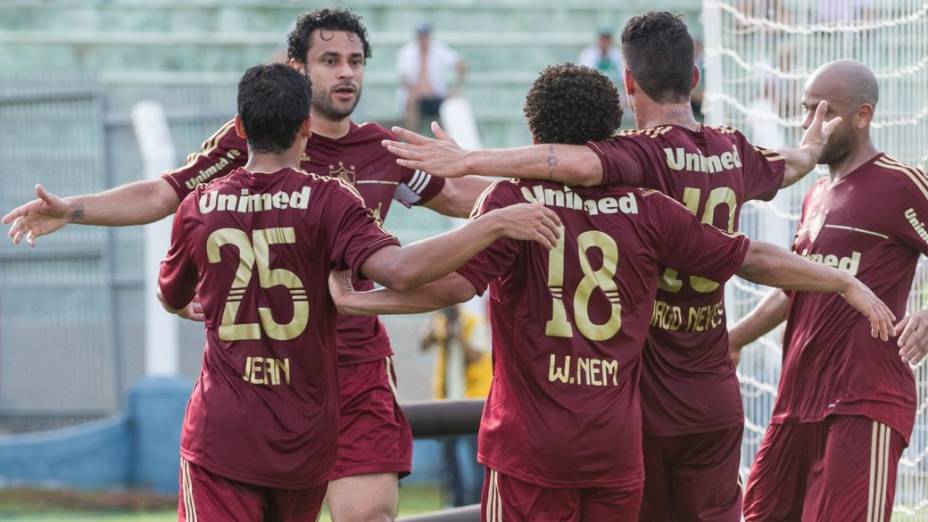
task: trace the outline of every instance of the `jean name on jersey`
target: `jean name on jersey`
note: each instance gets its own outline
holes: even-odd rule
[[[573,357],[569,355],[560,356],[552,353],[549,360],[549,382],[556,383],[591,386],[618,386],[618,372],[619,366],[617,360],[579,357]]]
[[[716,328],[724,324],[724,306],[722,302],[707,305],[687,307],[675,306],[661,300],[655,300],[652,312],[650,327],[671,331],[702,332]]]
[[[303,187],[301,191],[288,193],[283,191],[272,193],[250,194],[248,189],[242,189],[240,194],[221,194],[214,190],[201,195],[199,201],[199,211],[204,214],[216,211],[225,211],[243,213],[248,213],[274,210],[297,209],[304,210],[308,208],[311,191],[309,187]]]
[[[687,152],[683,147],[671,148],[664,148],[667,165],[672,171],[682,171],[710,173],[717,173],[742,167],[742,163],[736,147],[733,146],[732,150],[718,155],[705,156],[700,152]]]
[[[813,262],[826,265],[826,266],[840,270],[852,276],[856,276],[858,272],[861,258],[861,253],[854,250],[850,256],[841,257],[831,254],[810,254],[807,248],[799,254]]]
[[[241,155],[241,151],[235,149],[231,149],[213,165],[206,169],[200,170],[196,176],[186,181],[185,185],[189,190],[193,190],[198,185],[209,180],[219,172],[228,166],[237,158]]]
[[[290,363],[289,358],[280,359],[269,357],[249,356],[246,358],[244,371],[242,377],[247,382],[258,385],[278,385],[283,384],[290,385]]]
[[[552,206],[584,211],[590,215],[623,213],[628,214],[638,214],[637,200],[634,194],[628,194],[618,197],[609,196],[596,199],[584,199],[578,194],[566,186],[561,189],[546,188],[539,185],[530,188],[522,187],[521,192],[526,201],[533,203],[542,202],[547,206]]]

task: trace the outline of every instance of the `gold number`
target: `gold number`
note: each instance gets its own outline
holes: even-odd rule
[[[619,299],[618,287],[614,279],[617,271],[618,259],[618,248],[613,238],[600,231],[586,231],[578,237],[578,253],[579,261],[584,277],[577,286],[573,299],[574,319],[578,329],[583,336],[593,341],[607,340],[617,334],[621,327],[621,305]],[[546,323],[546,335],[553,337],[573,337],[573,331],[570,323],[567,319],[563,296],[564,250],[564,235],[562,230],[556,247],[550,252],[549,259],[548,284],[552,295],[552,319]],[[589,302],[595,289],[602,289],[610,305],[610,316],[603,324],[594,323],[589,316]],[[603,262],[599,269],[593,270],[586,252],[593,247],[598,248],[602,252]]]
[[[221,340],[227,341],[250,340],[260,339],[260,331],[258,323],[248,323],[236,324],[235,320],[247,287],[252,277],[252,271],[255,261],[254,253],[249,240],[244,231],[233,228],[223,228],[212,232],[207,240],[207,255],[210,263],[219,263],[221,258],[220,253],[221,247],[228,244],[235,246],[239,254],[239,264],[231,287],[228,294],[218,333]]]
[[[724,229],[731,234],[734,230],[735,218],[738,205],[735,192],[730,187],[716,187],[709,192],[701,222],[707,224],[714,225],[714,218],[717,207],[721,204],[725,204],[728,210],[728,219]],[[679,292],[682,288],[683,283],[679,278],[678,270],[666,268],[659,281],[659,289],[673,293]],[[688,187],[684,189],[683,198],[684,206],[696,216],[702,192],[700,188]],[[711,293],[719,287],[719,283],[699,276],[689,276],[689,282],[692,289],[700,293]]]
[[[207,240],[207,255],[210,263],[218,263],[220,259],[220,250],[223,245],[230,244],[237,247],[239,254],[239,265],[223,311],[223,315],[219,331],[219,339],[226,341],[249,340],[261,339],[261,329],[272,339],[284,341],[293,339],[302,334],[308,324],[309,304],[305,289],[299,277],[291,271],[282,268],[270,269],[269,248],[274,244],[292,244],[296,242],[294,227],[254,230],[251,242],[243,230],[227,228],[214,231]],[[235,323],[239,307],[252,276],[255,264],[257,264],[260,288],[267,289],[277,286],[284,286],[289,290],[294,308],[293,318],[286,324],[280,324],[275,321],[270,307],[258,307],[259,323]]]

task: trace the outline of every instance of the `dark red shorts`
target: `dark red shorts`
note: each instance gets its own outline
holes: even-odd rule
[[[718,431],[667,437],[643,436],[643,453],[646,475],[640,521],[645,522],[664,522],[668,520],[695,521],[740,522],[741,516],[741,502],[742,498],[739,475],[743,426],[739,425]]]
[[[897,465],[905,446],[904,437],[885,425],[863,416],[830,416],[823,422],[770,425],[767,430],[753,465],[745,493],[744,510],[745,521],[826,521],[873,522],[890,520],[894,496]]]
[[[481,504],[481,521],[486,522],[633,522],[637,521],[642,497],[642,486],[619,488],[604,487],[586,488],[548,488],[526,482],[486,469]]]
[[[397,473],[402,477],[411,473],[413,440],[411,428],[396,399],[396,380],[392,359],[388,358],[357,364],[339,366],[340,414],[336,461],[330,480],[365,474],[384,473]]]
[[[297,490],[278,489],[252,485],[224,478],[182,458],[180,468],[178,518],[179,522],[315,522],[319,515],[327,488],[326,482],[312,488]]]

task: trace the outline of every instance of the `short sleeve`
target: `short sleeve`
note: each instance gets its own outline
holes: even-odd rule
[[[196,294],[196,287],[198,279],[198,274],[192,251],[186,241],[190,235],[184,231],[184,217],[191,207],[194,196],[190,196],[183,201],[175,214],[172,226],[171,243],[166,256],[161,263],[159,275],[159,287],[165,302],[170,308],[178,310],[183,308],[192,301]]]
[[[445,179],[440,177],[430,175],[420,170],[405,169],[404,175],[394,194],[394,199],[407,207],[414,205],[420,205],[424,204],[436,196],[443,190],[445,183]]]
[[[508,238],[501,238],[459,268],[455,271],[471,283],[478,294],[482,295],[491,281],[504,274],[509,272],[520,250],[519,242]],[[502,208],[520,202],[511,181],[500,181],[490,186],[478,200],[471,216],[471,220],[476,219],[495,209]]]
[[[161,177],[167,181],[175,191],[181,200],[199,185],[224,176],[236,168],[244,165],[247,160],[247,142],[236,134],[233,120],[228,122],[202,144],[200,151],[189,155],[185,165],[181,168],[163,173]]]
[[[906,195],[899,198],[899,203],[891,206],[894,215],[889,218],[892,228],[892,234],[909,246],[924,255],[928,255],[928,229],[926,225],[928,221],[928,175],[919,169],[900,164],[898,169],[904,169],[908,181],[899,192]]]
[[[360,270],[364,263],[372,254],[385,247],[400,244],[397,238],[386,232],[378,219],[371,210],[365,207],[362,197],[353,187],[340,181],[333,180],[337,185],[331,186],[328,195],[328,200],[325,209],[325,220],[329,231],[330,251],[330,263],[332,267],[349,268],[356,277],[360,277]]]
[[[664,185],[662,177],[662,165],[648,154],[643,145],[630,136],[618,136],[602,141],[591,141],[586,144],[598,157],[601,163],[603,172],[603,185],[623,185],[637,187],[659,189]]]
[[[658,223],[658,260],[660,264],[671,267],[689,274],[701,276],[716,281],[726,281],[740,269],[746,255],[750,242],[745,236],[728,234],[710,225],[701,223],[693,214],[679,203],[659,193],[653,192],[645,195],[649,200],[649,206]]]
[[[745,201],[752,200],[759,200],[768,201],[774,197],[781,187],[784,179],[786,164],[785,158],[776,151],[752,145],[740,132],[736,132],[742,163],[742,170],[744,174],[745,190]]]

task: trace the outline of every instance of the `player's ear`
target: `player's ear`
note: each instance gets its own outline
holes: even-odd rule
[[[636,94],[636,86],[634,78],[630,70],[627,68],[624,70],[623,81],[625,88],[626,93],[628,96],[632,96]]]
[[[870,103],[865,103],[858,108],[855,115],[855,126],[862,129],[870,125],[873,117],[875,108]]]
[[[246,139],[247,141],[247,136],[243,122],[240,115],[236,115],[234,120],[234,124],[237,136],[242,139]]]
[[[538,145],[539,143],[538,139],[533,135],[532,136],[532,144],[534,145]]]
[[[304,68],[305,64],[294,58],[289,58],[287,62],[288,66],[301,73],[302,75],[304,72]]]
[[[700,72],[698,66],[694,64],[693,68],[692,79],[691,89],[695,89],[698,85],[700,80]]]
[[[307,115],[306,119],[302,123],[299,130],[299,133],[301,137],[309,138],[311,134],[311,116]]]

